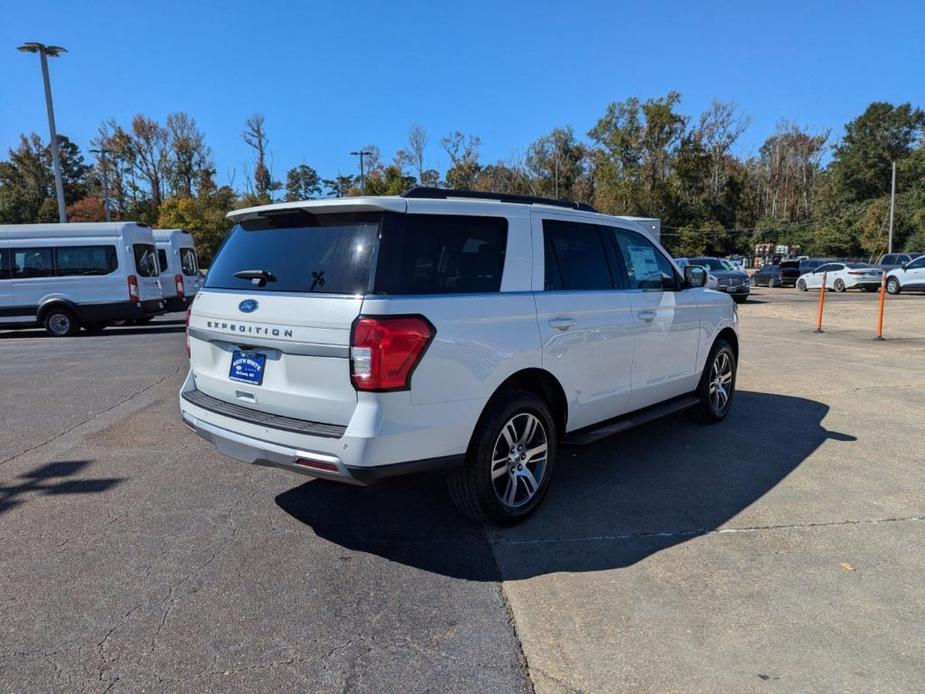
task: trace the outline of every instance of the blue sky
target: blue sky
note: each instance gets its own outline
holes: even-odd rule
[[[455,129],[481,136],[483,161],[516,160],[533,140],[557,126],[570,124],[583,136],[612,101],[681,92],[683,113],[698,114],[714,97],[735,101],[752,122],[739,147],[742,154],[754,153],[783,117],[815,130],[832,128],[834,136],[873,99],[925,105],[925,3],[786,2],[750,3],[635,2],[416,2],[412,3],[240,1],[76,2],[0,0],[0,147],[5,152],[22,132],[35,131],[48,138],[38,58],[14,50],[23,40],[62,45],[70,52],[50,62],[58,128],[86,149],[100,122],[113,117],[125,124],[138,111],[163,120],[169,112],[185,110],[196,119],[214,153],[219,179],[240,186],[250,154],[240,137],[244,118],[257,111],[266,115],[274,177],[283,179],[287,168],[306,161],[325,177],[354,172],[356,161],[347,153],[368,142],[380,146],[385,160],[404,144],[409,126],[418,122],[429,130],[428,165],[443,170],[447,163],[438,138]]]

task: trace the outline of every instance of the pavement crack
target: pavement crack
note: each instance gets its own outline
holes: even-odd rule
[[[154,387],[178,374],[182,369],[186,368],[186,364],[182,364],[168,374],[140,388],[121,400],[110,406],[93,414],[86,418],[38,443],[31,446],[0,461],[1,466],[45,446],[77,429],[87,423],[116,409]]]

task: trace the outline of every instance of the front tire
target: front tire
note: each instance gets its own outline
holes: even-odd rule
[[[712,424],[722,421],[730,412],[735,392],[737,365],[735,352],[727,341],[720,339],[714,345],[709,355],[696,393],[700,401],[693,411],[696,418],[703,422]]]
[[[886,284],[886,291],[891,295],[897,295],[901,293],[901,285],[899,281],[896,277],[890,277]]]
[[[79,330],[81,326],[74,313],[65,308],[52,308],[45,313],[43,319],[44,326],[49,335],[56,337],[67,337],[75,335]]]
[[[797,289],[801,292],[805,292],[809,290],[805,281],[805,280],[800,279],[797,284]]]
[[[534,512],[545,497],[557,456],[557,434],[553,417],[546,403],[531,392],[511,390],[497,396],[482,416],[473,434],[463,467],[447,479],[450,496],[462,514],[472,519],[502,525],[512,525],[522,521]]]

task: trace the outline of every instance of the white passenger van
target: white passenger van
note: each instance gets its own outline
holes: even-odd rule
[[[185,311],[200,288],[201,282],[197,257],[192,236],[189,231],[182,229],[155,229],[153,234],[157,250],[161,282],[167,311]]]
[[[165,312],[152,233],[148,226],[134,222],[92,223],[0,225],[0,329],[44,326],[52,336],[72,336],[82,327],[89,332],[103,330],[110,322],[142,319]]]

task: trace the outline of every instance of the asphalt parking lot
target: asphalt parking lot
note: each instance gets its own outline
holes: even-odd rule
[[[564,449],[549,498],[533,519],[511,530],[486,529],[457,517],[439,479],[402,479],[368,488],[346,487],[228,461],[182,426],[175,397],[186,370],[182,316],[169,316],[143,328],[114,328],[99,335],[53,340],[36,331],[0,333],[0,428],[0,691],[489,691],[494,692],[663,691],[917,691],[925,679],[925,441],[925,296],[888,297],[884,342],[875,341],[876,294],[829,295],[822,334],[815,334],[816,296],[787,289],[761,289],[741,308],[742,352],[735,409],[722,425],[705,427],[679,415],[584,448]]]

